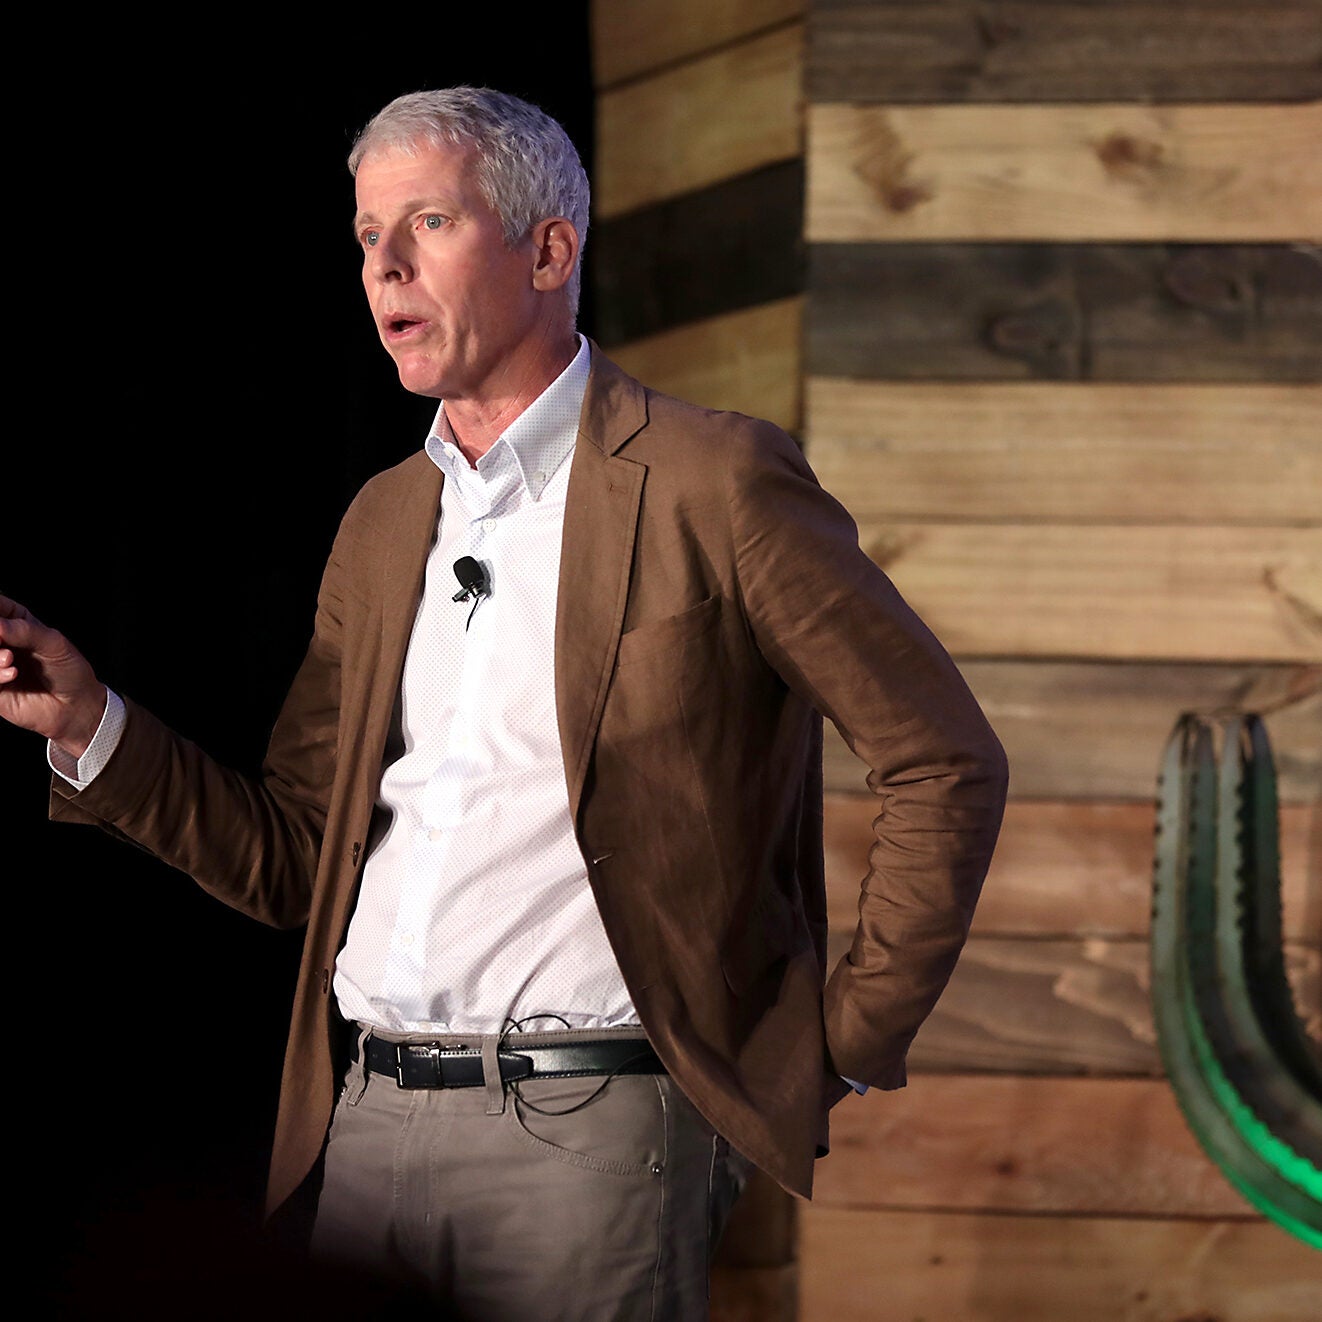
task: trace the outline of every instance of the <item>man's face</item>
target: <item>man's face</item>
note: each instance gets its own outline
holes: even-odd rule
[[[356,233],[362,249],[364,285],[382,343],[396,363],[401,384],[411,392],[432,397],[481,402],[501,395],[525,358],[543,341],[545,312],[532,285],[536,249],[530,238],[509,249],[499,219],[478,190],[469,148],[423,147],[414,156],[390,150],[369,155],[358,168]]]

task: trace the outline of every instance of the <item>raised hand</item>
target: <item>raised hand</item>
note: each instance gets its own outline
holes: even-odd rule
[[[60,632],[45,626],[20,604],[0,594],[0,717],[19,727],[35,731],[56,743],[73,757],[81,757],[96,732],[106,708],[106,690],[85,658]]]

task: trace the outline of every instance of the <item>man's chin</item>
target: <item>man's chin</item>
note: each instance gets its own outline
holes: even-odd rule
[[[440,375],[432,364],[422,364],[404,359],[396,358],[395,363],[400,384],[407,391],[416,395],[438,399],[443,398],[445,393]]]

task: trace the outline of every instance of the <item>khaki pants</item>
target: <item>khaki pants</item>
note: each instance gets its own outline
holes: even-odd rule
[[[351,1067],[333,1120],[312,1247],[317,1258],[421,1286],[439,1303],[441,1315],[469,1322],[609,1322],[699,1322],[707,1317],[708,1262],[726,1218],[746,1179],[750,1165],[715,1133],[667,1075],[624,1075],[613,1078],[553,1079],[461,1089],[400,1089],[390,1077],[365,1073],[359,1063]],[[563,1038],[563,1032],[513,1036],[510,1045]],[[576,1039],[619,1034],[623,1030],[573,1034]],[[476,1047],[481,1037],[452,1039]]]

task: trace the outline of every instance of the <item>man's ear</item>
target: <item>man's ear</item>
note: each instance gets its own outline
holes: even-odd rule
[[[580,248],[580,240],[575,227],[566,217],[553,217],[538,222],[533,228],[531,236],[534,247],[533,285],[537,290],[550,291],[561,289],[567,284],[573,272]]]

